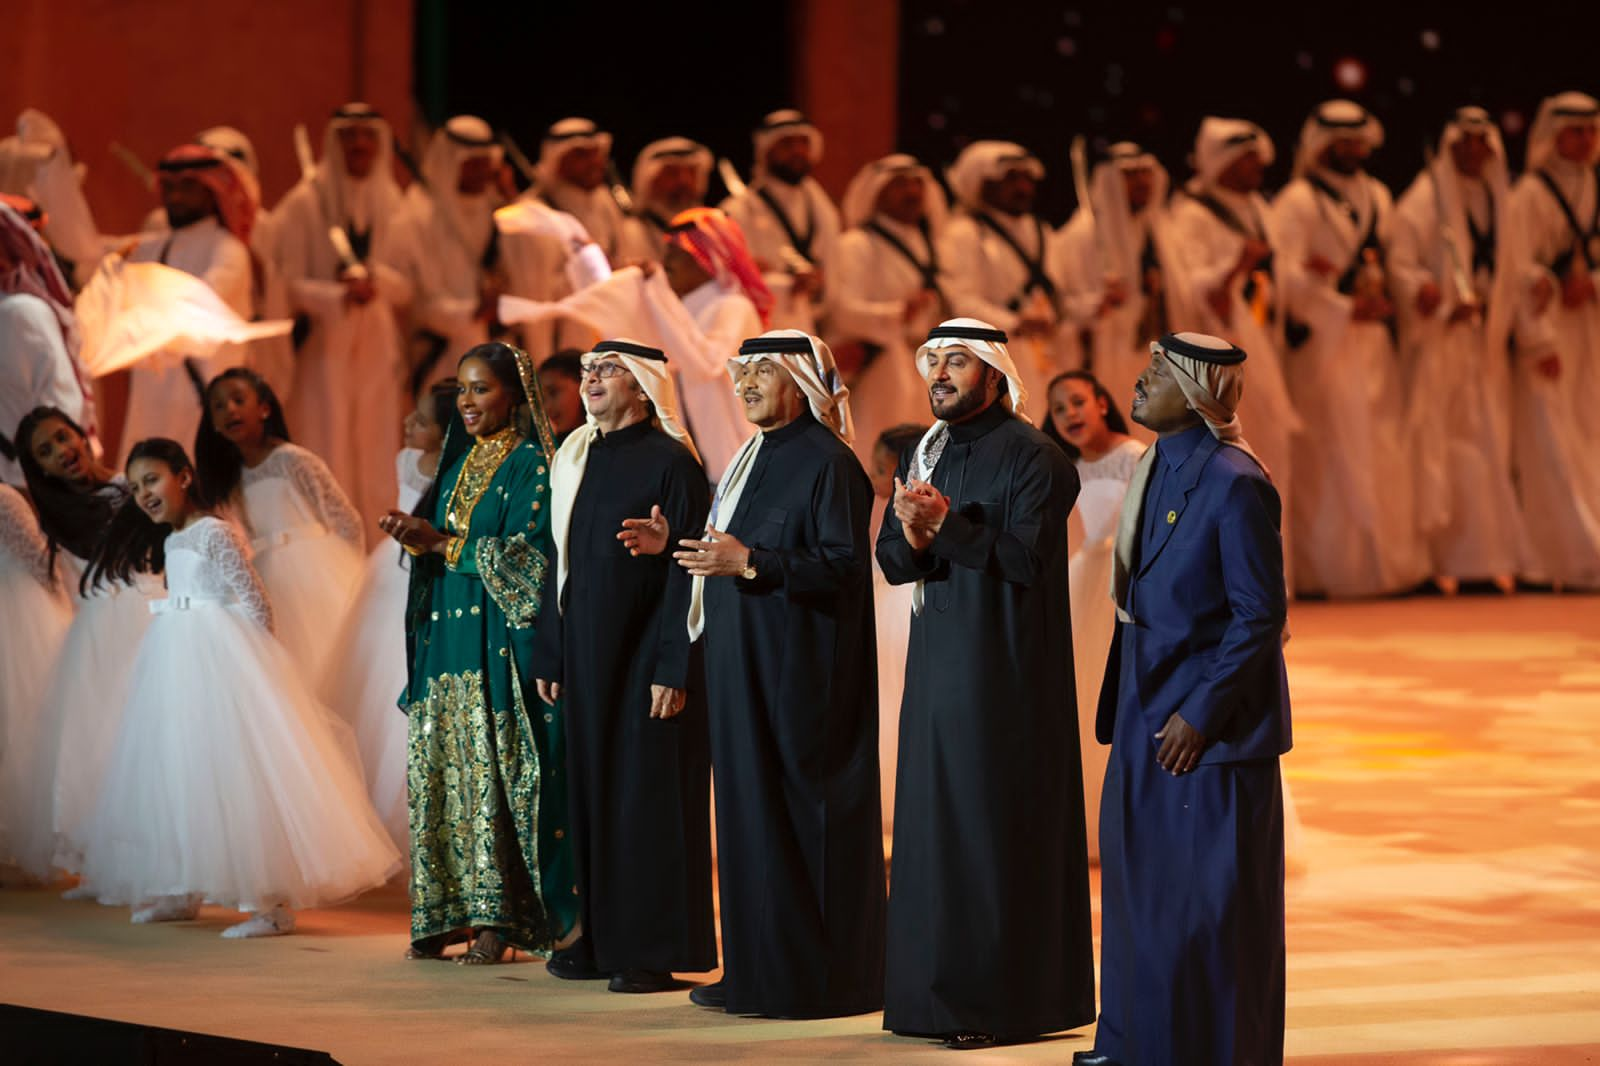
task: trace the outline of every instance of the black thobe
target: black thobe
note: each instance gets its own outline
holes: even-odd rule
[[[1087,1024],[1095,1017],[1087,857],[1068,592],[1067,520],[1080,486],[1075,470],[1058,446],[997,403],[970,421],[954,425],[930,482],[950,499],[950,510],[928,551],[914,555],[891,508],[880,532],[876,557],[891,584],[924,581],[924,607],[911,623],[899,738],[884,1025],[895,1032],[933,1035],[970,1030],[1021,1039]],[[907,478],[910,452],[899,463],[898,477]]]
[[[595,438],[572,507],[563,611],[557,611],[553,559],[540,619],[534,665],[537,676],[562,683],[571,802],[570,813],[584,931],[599,970],[706,971],[717,963],[711,888],[708,736],[698,655],[692,656],[685,623],[691,580],[668,554],[633,557],[617,538],[623,519],[644,517],[659,503],[674,539],[703,531],[710,500],[703,469],[685,447],[647,421]],[[651,719],[651,684],[688,690],[686,707],[671,719]]]
[[[795,422],[766,434],[733,514],[716,523],[750,548],[756,578],[714,577],[704,582],[705,660],[715,781],[724,977],[729,1013],[816,1017],[871,1012],[882,1004],[885,885],[877,746],[877,692],[869,527],[873,491],[854,453],[807,412]]]

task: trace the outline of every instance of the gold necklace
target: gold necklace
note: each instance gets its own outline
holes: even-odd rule
[[[497,470],[521,439],[514,425],[509,425],[500,431],[475,440],[463,464],[462,469],[451,495],[446,514],[446,532],[463,537],[470,528],[471,517],[478,503],[486,492]]]

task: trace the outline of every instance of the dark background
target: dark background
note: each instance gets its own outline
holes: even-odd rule
[[[1049,172],[1041,191],[1041,214],[1062,221],[1074,205],[1067,147],[1078,132],[1100,145],[1126,138],[1146,144],[1181,181],[1198,122],[1206,114],[1248,118],[1266,127],[1279,149],[1268,187],[1286,180],[1303,117],[1320,100],[1346,95],[1370,107],[1385,124],[1387,139],[1371,168],[1399,192],[1420,168],[1423,148],[1453,108],[1470,102],[1487,107],[1503,125],[1514,171],[1521,167],[1524,133],[1542,97],[1571,87],[1600,95],[1600,4],[1590,0],[1484,5],[1423,3],[1003,3],[992,0],[904,0],[900,10],[899,78],[897,145],[941,169],[970,139],[1016,139],[1041,156]],[[702,141],[749,173],[750,128],[767,110],[795,104],[790,4],[530,5],[518,11],[424,0],[418,3],[418,97],[429,120],[466,110],[510,131],[530,157],[536,157],[541,129],[572,113],[592,117],[614,133],[616,158],[626,178],[636,151],[657,137],[679,133]],[[1340,60],[1355,61],[1362,83],[1353,89],[1335,81]]]

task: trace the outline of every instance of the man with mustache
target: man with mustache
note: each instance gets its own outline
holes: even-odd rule
[[[1185,332],[1152,343],[1150,364],[1136,385],[1132,417],[1159,436],[1135,469],[1119,522],[1113,564],[1113,592],[1119,621],[1106,667],[1096,719],[1097,740],[1112,747],[1101,807],[1102,921],[1101,1009],[1094,1050],[1075,1054],[1074,1066],[1151,1066],[1178,1063],[1281,1063],[1285,997],[1283,800],[1278,760],[1291,744],[1289,699],[1283,655],[1287,602],[1282,563],[1281,505],[1268,473],[1245,440],[1237,413],[1245,352],[1219,337]]]
[[[980,1048],[1089,1024],[1095,1013],[1085,826],[1069,610],[1067,519],[1078,493],[1079,478],[1061,448],[1025,420],[1026,393],[1000,331],[977,319],[956,318],[935,327],[916,354],[937,423],[899,463],[894,500],[878,538],[877,559],[891,584],[915,584],[900,730],[884,1027],[899,1034],[939,1038],[954,1049]]]
[[[724,978],[690,993],[694,1003],[736,1014],[805,1018],[861,1014],[882,1006],[885,890],[878,766],[874,624],[869,553],[870,482],[852,452],[849,400],[825,343],[797,330],[776,330],[746,341],[729,367],[751,422],[760,430],[737,452],[719,484],[705,534],[678,540],[677,562],[694,578],[687,625],[692,639],[703,636],[716,803]],[[654,542],[640,550],[656,550],[664,538],[644,522],[629,524]]]
[[[799,110],[785,109],[768,114],[754,132],[754,172],[748,188],[724,201],[721,208],[739,224],[776,300],[771,325],[815,332],[822,310],[826,272],[832,262],[841,227],[838,210],[811,173],[822,157],[823,139],[819,130]]]

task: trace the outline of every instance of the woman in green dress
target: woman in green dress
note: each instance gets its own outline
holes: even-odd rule
[[[413,556],[407,616],[409,679],[400,704],[407,714],[411,855],[411,947],[407,958],[438,959],[450,943],[473,940],[460,963],[498,963],[511,947],[540,952],[574,938],[578,907],[567,821],[568,798],[560,715],[534,698],[529,663],[550,550],[548,468],[554,445],[531,361],[525,352],[491,342],[468,350],[458,365],[457,413],[447,432],[437,478],[411,515],[393,510],[379,524]]]

